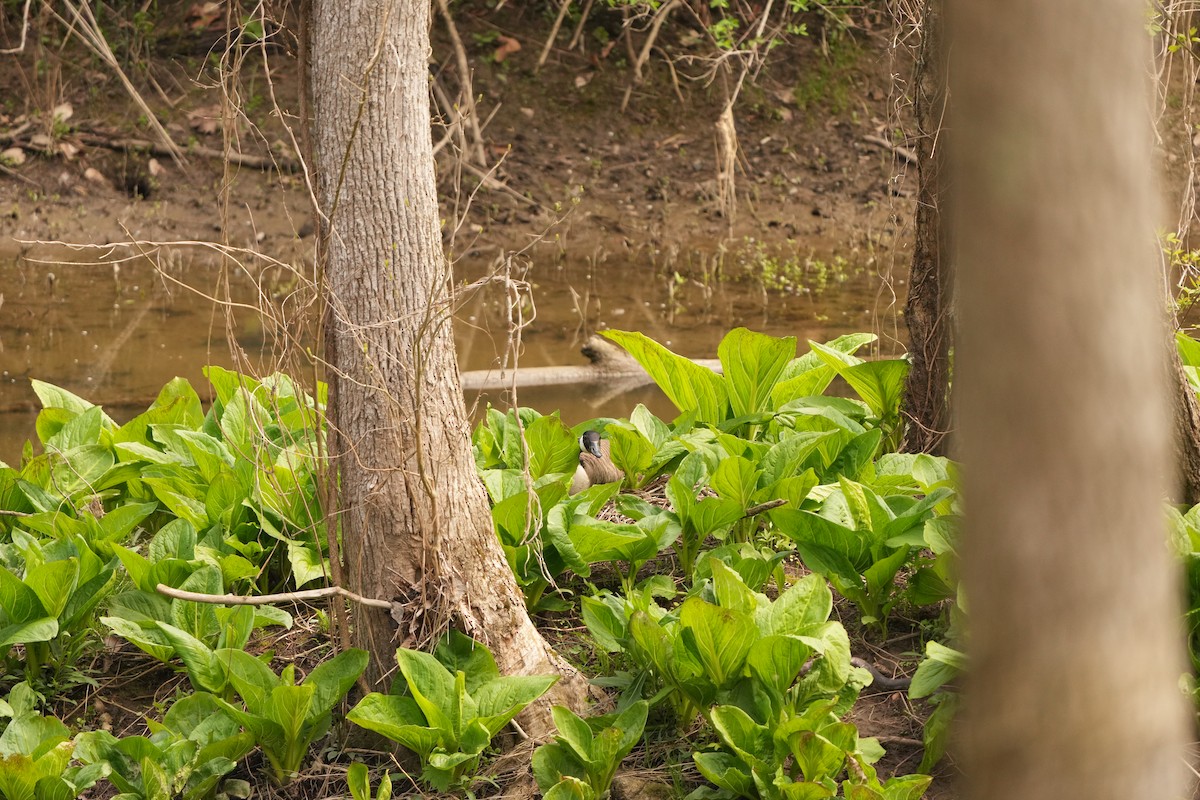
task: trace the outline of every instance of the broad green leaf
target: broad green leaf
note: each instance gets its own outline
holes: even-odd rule
[[[743,509],[750,506],[762,472],[757,469],[754,462],[740,456],[723,459],[715,471],[710,482],[710,487],[723,499],[731,501]]]
[[[849,384],[866,403],[877,418],[892,419],[897,415],[909,364],[902,359],[871,361],[862,361],[855,359],[859,363],[851,363],[846,356],[818,343],[809,342],[814,351]]]
[[[365,650],[352,648],[340,653],[333,658],[325,661],[312,670],[304,680],[302,685],[313,687],[312,716],[327,713],[344,697],[367,666],[369,656]]]
[[[286,544],[289,564],[297,587],[302,587],[314,581],[324,580],[329,575],[328,561],[322,557],[318,546],[314,541],[290,542]]]
[[[218,693],[223,692],[226,682],[225,671],[215,654],[205,643],[188,632],[162,621],[156,623],[169,639],[176,653],[184,663],[193,686],[197,689]],[[221,651],[227,653],[236,653],[242,651]]]
[[[581,598],[581,616],[596,644],[606,651],[612,653],[623,651],[625,639],[628,635],[628,623],[624,614],[605,601],[594,597],[585,596]],[[620,605],[620,600],[611,596]]]
[[[353,762],[347,770],[347,781],[348,787],[354,800],[371,800],[371,789],[368,770],[367,766],[361,762]]]
[[[57,618],[61,616],[76,588],[79,575],[80,565],[77,557],[64,560],[51,562],[39,565],[28,570],[24,581],[35,593],[48,616]]]
[[[774,749],[770,731],[764,726],[758,724],[744,711],[736,706],[722,705],[711,710],[712,724],[723,744],[732,749],[743,762],[755,769],[766,769]]]
[[[51,618],[43,618],[27,622],[13,624],[6,627],[0,628],[0,655],[4,654],[12,645],[51,641],[59,634],[58,620]]]
[[[587,769],[577,756],[568,748],[557,742],[537,747],[532,758],[532,770],[539,787],[544,794],[566,777],[581,781],[587,779]],[[563,729],[559,726],[560,735]]]
[[[796,354],[796,337],[778,338],[750,331],[745,328],[735,328],[726,335],[718,347],[718,353],[726,380],[726,385],[734,417],[760,412],[768,408],[772,390],[783,371]]]
[[[928,697],[942,686],[956,678],[966,670],[967,662],[965,654],[931,640],[926,643],[926,658],[919,664],[909,689],[909,696],[914,699]]]
[[[157,503],[127,503],[112,510],[107,513],[97,521],[106,541],[113,542],[119,542],[128,537],[138,525],[157,509]]]
[[[715,685],[724,686],[740,675],[750,648],[759,635],[753,620],[749,615],[709,604],[698,598],[689,598],[680,609],[679,618],[684,642],[693,646],[695,654],[703,665],[707,674]]]
[[[559,676],[503,676],[483,685],[473,696],[476,703],[479,719],[493,737],[513,717],[522,710],[531,702],[544,694],[557,681]]]
[[[0,609],[3,609],[9,619],[17,623],[28,623],[52,615],[43,605],[37,592],[7,569],[0,568]]]
[[[451,629],[435,649],[434,655],[450,672],[462,671],[465,675],[467,691],[472,694],[482,685],[500,676],[495,660],[488,649],[460,631]]]
[[[741,577],[733,568],[718,560],[712,560],[709,566],[711,576],[713,580],[713,590],[717,603],[720,607],[733,610],[743,614],[754,615],[759,602],[754,593],[743,581]]]
[[[825,581],[818,574],[809,574],[796,581],[772,603],[756,612],[756,622],[764,635],[799,633],[809,626],[821,624],[828,620],[833,604],[832,595]]]
[[[45,442],[48,451],[52,448],[61,452],[67,453],[77,448],[81,448],[100,444],[100,435],[102,428],[102,411],[99,406],[94,406],[79,414],[62,426],[62,428]]]
[[[33,389],[44,408],[62,408],[77,414],[81,414],[95,406],[92,404],[67,390],[39,380],[33,379],[31,383]],[[112,424],[112,420],[108,420],[108,424]]]
[[[578,440],[555,414],[537,418],[525,428],[525,436],[530,452],[530,475],[535,480],[551,473],[573,473],[578,466],[579,450]]]
[[[630,558],[647,539],[642,530],[633,525],[594,520],[585,524],[573,524],[569,530],[569,536],[575,550],[583,561],[588,564]],[[649,556],[653,555],[653,545]]]
[[[919,772],[928,773],[941,758],[949,743],[952,722],[957,712],[959,704],[959,695],[955,693],[948,693],[935,698],[939,701],[926,723],[923,733],[924,755],[918,768]]]
[[[461,700],[456,687],[456,680],[436,658],[429,654],[400,647],[396,655],[400,670],[414,698],[430,725],[452,740],[458,737],[461,730]]]
[[[543,795],[543,800],[596,800],[596,796],[593,790],[583,781],[573,776],[564,775],[560,781],[549,788]]]
[[[260,660],[247,652],[237,649],[222,649],[214,652],[214,660],[223,667],[234,687],[252,713],[264,716],[272,691],[280,682],[280,678],[274,674],[270,668]]]
[[[726,418],[728,402],[724,380],[710,370],[674,353],[641,333],[609,330],[601,333],[622,347],[634,357],[682,413],[695,410],[699,421],[716,423]]]
[[[268,705],[261,709],[254,709],[259,714],[268,718],[280,726],[287,740],[294,741],[305,741],[305,726],[320,715],[313,707],[314,687],[310,685],[278,685],[272,689]],[[285,763],[285,768],[294,769],[293,765]]]
[[[99,620],[117,635],[125,639],[156,659],[165,663],[176,653],[167,634],[157,627],[153,620],[145,621],[135,621],[119,616],[104,616]]]
[[[610,456],[615,465],[633,480],[650,469],[657,451],[656,446],[639,431],[619,425],[608,426],[607,435],[611,451]]]
[[[846,750],[828,739],[825,734],[832,729],[837,730],[841,726],[827,726],[821,731],[798,731],[788,737],[789,748],[805,780],[811,782],[833,778],[840,772],[847,756]],[[850,729],[852,740],[856,737],[853,726],[846,726]]]
[[[756,641],[747,656],[747,665],[757,680],[769,687],[780,696],[788,690],[795,681],[804,665],[813,654],[813,650],[796,636],[768,635]]]
[[[357,725],[380,734],[401,744],[424,758],[436,747],[449,745],[450,741],[444,738],[442,733],[427,726],[425,718],[414,700],[410,697],[371,693],[364,697],[347,715],[347,719]]]
[[[720,788],[733,793],[736,797],[755,798],[759,796],[747,765],[733,755],[722,752],[695,752],[692,757],[699,771],[704,778]]]

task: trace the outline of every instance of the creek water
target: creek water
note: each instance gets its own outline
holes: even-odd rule
[[[280,355],[301,353],[308,343],[299,338],[284,348],[279,334],[295,337],[312,313],[300,280],[284,271],[230,271],[175,253],[153,262],[146,258],[95,263],[37,262],[23,259],[0,264],[0,461],[17,464],[25,439],[34,439],[38,403],[29,381],[33,378],[56,384],[101,405],[120,423],[144,409],[171,377],[186,376],[206,398],[202,367],[207,364],[246,369],[304,368],[303,360]],[[581,261],[555,259],[526,265],[506,275],[523,281],[518,306],[528,325],[521,330],[520,366],[585,364],[579,348],[590,333],[607,328],[638,330],[689,357],[712,358],[725,331],[739,325],[772,334],[824,341],[850,331],[880,332],[884,356],[899,351],[897,315],[899,304],[873,267],[846,265],[831,278],[807,276],[813,286],[790,295],[766,291],[754,281],[690,280],[645,258],[592,257]],[[462,370],[492,369],[508,362],[512,285],[498,278],[490,261],[463,259],[454,266],[458,292],[455,333]],[[518,402],[546,413],[558,409],[569,424],[599,416],[627,415],[639,401],[669,421],[677,412],[653,385],[616,395],[593,387],[555,386],[520,390]],[[467,396],[477,413],[488,403],[503,407],[511,400],[501,391]],[[280,325],[263,319],[254,307],[272,307]]]

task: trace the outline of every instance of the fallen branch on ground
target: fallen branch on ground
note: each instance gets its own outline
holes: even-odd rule
[[[160,583],[155,587],[159,593],[172,598],[202,603],[228,605],[262,605],[279,602],[295,602],[337,596],[341,596],[363,605],[391,610],[393,604],[387,601],[364,597],[341,587],[335,586],[319,589],[254,596],[243,596],[231,594],[213,595],[181,590]]]

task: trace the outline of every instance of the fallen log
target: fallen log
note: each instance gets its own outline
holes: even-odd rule
[[[580,350],[590,361],[585,365],[535,367],[501,370],[497,369],[465,371],[461,373],[461,384],[464,391],[501,391],[505,389],[577,384],[602,384],[614,395],[654,382],[640,364],[615,344],[597,335],[592,335]],[[113,397],[90,401],[107,409],[140,410],[152,404],[157,396],[148,394],[140,397]],[[41,403],[32,394],[27,398],[0,404],[0,414],[40,411]],[[721,365],[718,359],[694,359],[695,363],[720,373]]]
[[[534,367],[513,369],[472,370],[461,373],[462,388],[467,391],[497,391],[509,388],[522,388],[557,385],[578,384],[619,383],[622,391],[654,382],[638,362],[617,345],[597,335],[592,335],[580,350],[589,360],[590,364],[573,366]],[[719,373],[721,369],[719,359],[694,359],[695,363]]]

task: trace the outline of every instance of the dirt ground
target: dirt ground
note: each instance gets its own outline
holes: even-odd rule
[[[811,27],[809,36],[773,50],[765,67],[742,91],[737,107],[737,201],[734,215],[723,214],[717,196],[717,120],[728,78],[710,78],[692,58],[687,25],[666,26],[638,82],[623,46],[603,47],[599,40],[622,29],[611,11],[593,13],[574,50],[565,50],[565,32],[541,69],[535,68],[550,22],[543,14],[508,7],[499,12],[458,14],[457,24],[470,61],[489,177],[457,157],[453,139],[439,151],[438,162],[447,244],[455,254],[525,249],[533,242],[570,258],[635,253],[668,268],[691,270],[704,256],[747,241],[829,257],[882,252],[904,264],[915,181],[902,152],[885,147],[906,125],[898,87],[908,67],[889,47],[890,22],[867,13],[848,32]],[[113,71],[75,44],[31,43],[27,53],[0,66],[0,149],[18,147],[25,162],[5,165],[0,178],[0,259],[41,249],[28,242],[226,241],[290,261],[310,257],[313,243],[309,197],[302,174],[224,165],[218,155],[230,149],[255,159],[297,161],[299,89],[294,37],[286,29],[227,68],[224,88],[244,112],[235,120],[223,120],[218,67],[223,19],[197,18],[197,6],[169,5],[160,8],[160,23],[140,46],[150,56],[124,66],[170,137],[188,150],[181,162],[125,145],[157,138]],[[445,24],[435,18],[431,72],[455,103],[458,81]],[[15,12],[10,9],[3,33],[16,38]],[[447,129],[435,124],[434,142],[442,141]]]

